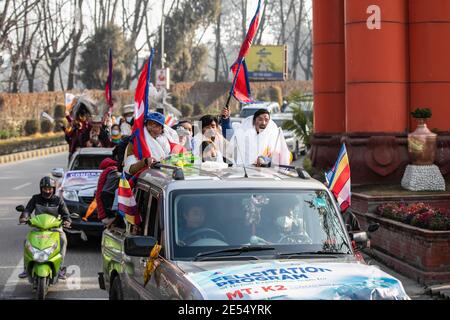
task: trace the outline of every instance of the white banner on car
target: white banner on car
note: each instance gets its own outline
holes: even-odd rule
[[[357,263],[306,263],[302,261],[277,261],[269,263],[258,263],[187,274],[186,278],[193,283],[205,299],[210,300],[272,300],[277,299],[314,300],[318,299],[333,300],[375,300],[379,299],[410,300],[400,281],[389,275],[376,267]]]

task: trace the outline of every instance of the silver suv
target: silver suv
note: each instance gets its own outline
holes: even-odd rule
[[[109,291],[111,299],[208,299],[219,300],[268,299],[409,299],[400,282],[375,267],[366,265],[357,260],[350,238],[333,197],[324,185],[312,179],[301,169],[286,169],[230,168],[219,171],[207,171],[197,167],[185,168],[168,167],[148,170],[138,180],[136,194],[138,210],[143,222],[138,229],[129,227],[125,230],[104,231],[102,243],[103,271],[99,275],[99,283],[101,288]],[[365,231],[352,235],[352,239],[364,247],[368,241]],[[163,246],[156,261],[149,254],[157,243]]]

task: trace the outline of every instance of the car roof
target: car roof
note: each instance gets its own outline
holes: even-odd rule
[[[294,171],[278,171],[274,169],[250,167],[246,168],[248,176],[246,179],[243,167],[234,167],[221,170],[211,171],[200,170],[198,166],[193,167],[184,169],[184,180],[175,180],[172,178],[173,170],[169,169],[150,169],[142,173],[139,179],[139,182],[150,183],[161,189],[166,190],[215,189],[233,189],[250,188],[265,189],[269,188],[274,189],[303,189],[326,190],[326,187],[320,182],[312,178],[306,179],[299,178],[298,174]]]
[[[250,103],[242,106],[242,109],[267,109],[275,107],[273,106],[279,107],[278,103],[274,102],[253,102],[255,103]]]
[[[112,155],[113,148],[83,148],[81,149],[80,149],[74,154],[79,155]]]

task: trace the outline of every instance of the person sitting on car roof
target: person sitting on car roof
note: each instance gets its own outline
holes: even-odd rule
[[[27,205],[24,212],[20,215],[19,222],[21,223],[25,223],[29,220],[32,213],[36,215],[45,214],[49,214],[56,217],[61,216],[64,228],[70,228],[71,220],[69,211],[63,199],[55,195],[56,187],[56,183],[51,177],[45,176],[40,181],[40,193],[32,196]],[[61,266],[63,265],[64,260],[67,248],[67,239],[62,227],[56,229],[60,234],[61,255],[62,257]],[[58,277],[61,279],[65,279],[65,268],[62,266]],[[26,278],[28,272],[24,271],[18,276],[21,278]]]
[[[151,157],[146,159],[138,160],[134,154],[134,147],[132,142],[128,144],[125,155],[125,164],[124,169],[127,174],[134,175],[143,169],[167,158],[172,154],[182,153],[186,151],[183,147],[179,145],[179,140],[177,132],[165,125],[165,117],[163,114],[156,112],[152,112],[145,116],[145,140],[150,151]]]
[[[193,153],[196,158],[201,159],[202,148],[201,147],[203,142],[207,141],[213,143],[217,152],[216,162],[223,163],[228,161],[224,153],[228,146],[228,142],[222,135],[219,126],[219,122],[217,117],[210,115],[204,115],[200,120],[201,132],[195,135],[193,141]],[[197,161],[201,163],[201,160]]]

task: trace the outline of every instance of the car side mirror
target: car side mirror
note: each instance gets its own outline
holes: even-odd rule
[[[357,248],[360,249],[368,248],[369,246],[369,238],[367,232],[353,232],[355,233],[350,233],[351,237],[352,240],[355,241]]]
[[[51,172],[52,176],[56,178],[62,178],[64,175],[64,169],[62,168],[54,168]]]
[[[15,211],[21,212],[21,213],[25,211],[25,207],[22,205],[17,206],[15,209],[17,210]]]
[[[379,229],[380,225],[379,223],[373,223],[371,224],[370,224],[368,228],[368,232],[371,233],[375,232]]]
[[[136,257],[149,257],[152,249],[157,244],[157,240],[153,237],[137,236],[132,236],[125,238],[124,247],[125,254],[129,256]]]

